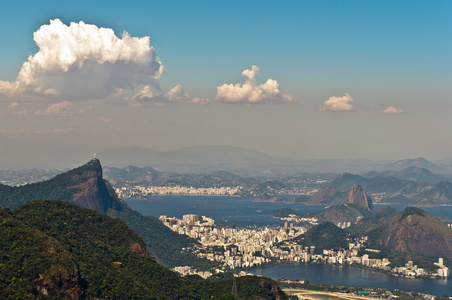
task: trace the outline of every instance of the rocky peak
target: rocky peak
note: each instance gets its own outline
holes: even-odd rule
[[[356,205],[356,206],[364,208],[371,211],[374,210],[371,197],[366,193],[362,187],[358,185],[354,185],[350,190],[347,197],[347,203]]]
[[[424,211],[418,208],[408,207],[392,219],[386,226],[382,235],[382,244],[391,251],[400,251],[410,256],[411,252],[415,252],[426,255],[430,255],[452,259],[452,231],[444,224],[429,215]]]
[[[86,164],[78,168],[68,172],[74,185],[70,188],[80,191],[73,194],[71,200],[76,203],[88,208],[93,209],[102,213],[106,213],[109,208],[118,209],[120,208],[119,199],[108,182],[103,179],[102,172],[102,168],[99,159],[93,159]]]

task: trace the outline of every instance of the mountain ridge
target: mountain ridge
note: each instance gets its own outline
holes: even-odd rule
[[[213,267],[214,263],[198,258],[194,254],[181,253],[182,248],[189,247],[199,242],[186,236],[177,234],[160,222],[156,217],[150,216],[146,217],[133,210],[123,201],[118,198],[114,190],[108,182],[102,178],[102,167],[99,160],[94,159],[83,165],[64,173],[60,174],[49,180],[15,187],[0,185],[0,204],[12,210],[17,208],[34,200],[46,199],[51,200],[60,200],[77,204],[125,221],[128,225],[144,239],[150,255],[154,257],[160,263],[169,267],[173,267],[189,263],[195,266]]]
[[[412,252],[424,255],[433,255],[439,257],[443,257],[447,259],[452,259],[452,230],[442,223],[431,216],[421,209],[413,207],[408,207],[402,211],[392,219],[386,225],[382,234],[382,245],[392,251],[399,251],[412,257]]]

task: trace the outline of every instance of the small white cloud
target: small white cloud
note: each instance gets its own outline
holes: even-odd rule
[[[189,99],[189,97],[188,93],[184,92],[181,85],[178,85],[173,88],[167,93],[166,94],[166,98],[170,101],[180,101]]]
[[[206,104],[209,100],[205,98],[195,98],[191,100],[189,94],[184,91],[181,85],[177,85],[167,92],[153,92],[150,86],[146,86],[138,93],[132,97],[125,97],[124,99],[128,101],[131,104],[135,106],[151,105],[152,106],[164,106],[172,104],[180,104],[184,103],[195,104]]]
[[[196,97],[191,100],[187,102],[190,104],[201,105],[205,105],[210,103],[210,100],[207,98]]]
[[[164,68],[159,59],[155,54],[155,49],[151,46],[149,37],[135,38],[124,32],[121,38],[117,37],[112,29],[99,27],[82,22],[65,25],[58,19],[50,20],[50,25],[43,25],[34,34],[34,40],[39,48],[37,53],[29,56],[28,61],[24,62],[15,82],[0,81],[0,94],[13,98],[25,95],[32,96],[54,97],[59,96],[74,99],[102,99],[109,96],[119,89],[132,89],[139,85],[146,84],[157,85]]]
[[[251,69],[244,70],[241,75],[247,78],[244,84],[225,84],[217,87],[217,95],[215,99],[219,101],[230,103],[259,104],[257,103],[288,103],[295,102],[294,97],[290,94],[283,93],[279,88],[279,84],[276,80],[268,79],[265,83],[258,85],[255,78],[259,72],[259,68],[257,66],[253,65]]]
[[[35,112],[35,115],[39,116],[54,117],[65,117],[73,114],[77,112],[73,109],[73,104],[67,101],[63,101],[63,102],[54,103],[44,110],[39,110]]]
[[[382,113],[385,114],[401,114],[405,112],[404,110],[393,107],[395,106],[390,106],[385,109],[384,109]]]
[[[320,106],[319,110],[322,111],[351,111],[354,109],[353,104],[354,100],[353,99],[350,95],[346,93],[345,95],[341,97],[337,97],[335,96],[331,97]]]

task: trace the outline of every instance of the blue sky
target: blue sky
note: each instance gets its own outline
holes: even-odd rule
[[[422,156],[433,160],[448,156],[451,145],[452,47],[452,1],[221,1],[16,1],[4,5],[0,13],[0,20],[4,41],[0,50],[0,84],[9,82],[8,89],[0,86],[0,137],[11,146],[0,148],[5,157],[16,153],[19,147],[64,151],[78,149],[84,154],[85,150],[130,146],[167,150],[196,145],[226,144],[258,150],[266,153],[304,159],[337,158],[397,159]],[[57,77],[48,66],[32,75],[34,86],[16,80],[24,62],[41,51],[32,37],[36,31],[58,18],[67,27],[72,22],[94,25],[98,28],[111,28],[120,40],[124,31],[136,38],[148,37],[160,61],[165,70],[158,79],[146,82],[141,78],[134,82],[131,78],[137,74],[155,75],[152,65],[143,65],[140,70],[134,69],[133,61],[120,61],[118,66],[96,69],[95,54],[69,72],[60,69]],[[114,85],[122,87],[122,93],[113,94],[111,85],[104,91],[81,88],[82,84],[95,85],[97,79],[111,80],[111,72],[119,67],[126,80]],[[14,83],[22,84],[22,92],[10,92]],[[72,82],[79,82],[80,86],[66,87]],[[52,43],[46,36],[48,49],[52,49]],[[35,93],[42,85],[49,89]],[[86,74],[98,74],[92,78],[86,79]],[[53,85],[49,78],[57,78]],[[83,74],[85,82],[77,77]]]

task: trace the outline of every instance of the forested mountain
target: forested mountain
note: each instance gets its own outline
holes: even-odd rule
[[[287,299],[284,294],[273,281],[265,278],[236,278],[237,298],[232,292],[233,281],[211,282],[181,277],[155,262],[147,253],[144,241],[121,220],[115,219],[90,209],[83,208],[63,201],[40,200],[21,206],[12,213],[4,209],[0,210],[0,231],[2,235],[0,241],[0,298],[5,299],[47,298],[58,299],[233,299]]]
[[[297,242],[297,243],[306,247],[309,246],[315,245],[315,253],[322,253],[323,250],[328,250],[332,249],[336,250],[343,249],[348,249],[348,243],[347,238],[351,235],[331,222],[325,222],[311,228],[307,232],[302,235],[297,237],[293,240]]]
[[[212,262],[197,258],[194,254],[181,253],[181,249],[193,246],[197,241],[186,236],[177,234],[165,226],[155,217],[146,217],[133,210],[123,201],[119,199],[110,185],[102,176],[102,168],[99,160],[94,159],[83,166],[61,174],[47,181],[14,187],[0,185],[0,204],[13,210],[22,205],[40,199],[60,200],[67,201],[108,214],[124,221],[143,238],[150,254],[159,262],[168,267],[190,264],[201,268],[215,266]]]
[[[398,251],[409,254],[413,252],[425,255],[430,255],[452,259],[452,230],[443,223],[437,220],[419,208],[412,207],[408,207],[397,215],[386,225],[382,234],[382,244],[387,248],[393,251]]]
[[[360,234],[365,235],[369,232],[378,228],[382,228],[394,217],[400,212],[396,209],[391,207],[384,207],[379,210],[373,215],[362,219],[357,223],[349,228],[348,227],[348,231],[353,233],[357,235]]]
[[[14,209],[33,200],[40,199],[48,199],[70,201],[85,207],[93,209],[103,213],[110,209],[120,209],[120,201],[113,194],[113,190],[108,182],[103,180],[102,169],[99,160],[95,159],[80,167],[58,175],[48,180],[36,183],[13,187],[5,185],[0,185],[0,203],[9,208]]]
[[[393,208],[389,207],[381,208],[374,216],[364,218],[346,230],[355,235],[362,235],[368,237],[366,247],[382,251],[378,253],[371,253],[371,258],[381,258],[386,257],[396,266],[404,265],[407,261],[412,260],[421,267],[431,271],[435,269],[434,263],[442,256],[448,265],[452,257],[452,230],[443,223],[434,218],[421,209],[413,207],[409,207],[400,212]]]

